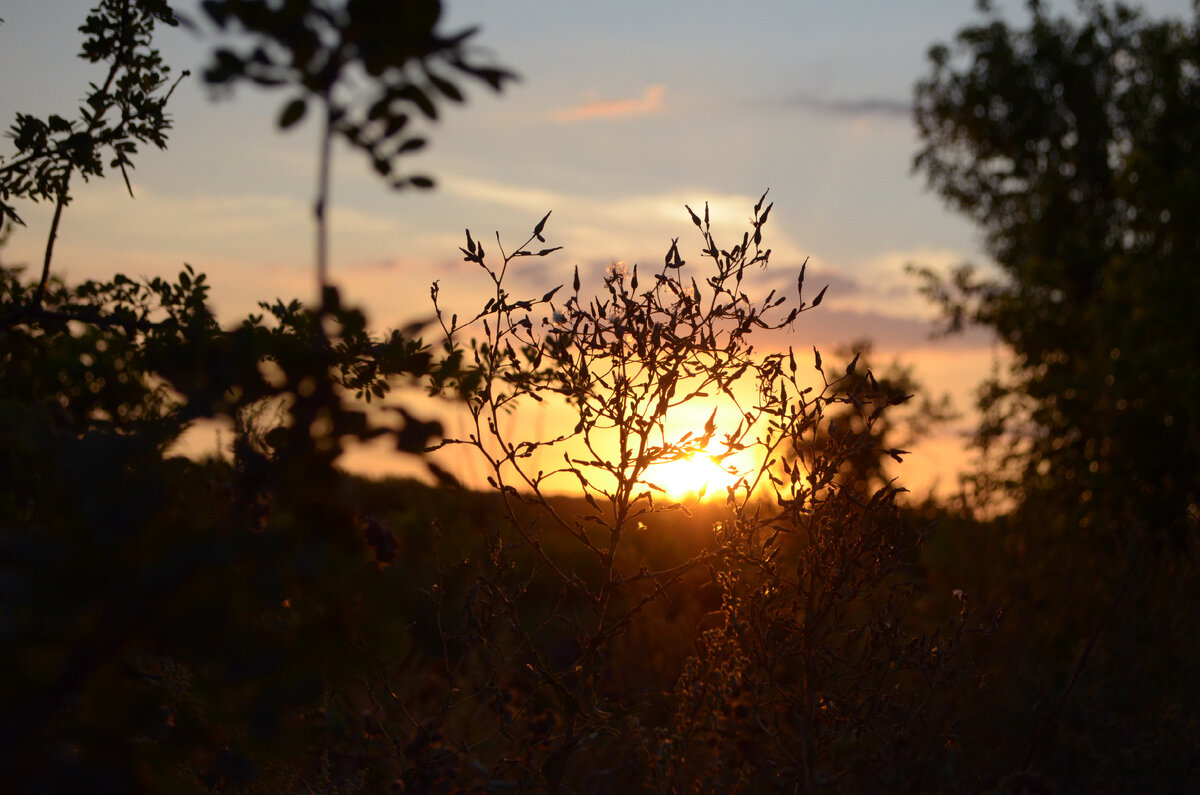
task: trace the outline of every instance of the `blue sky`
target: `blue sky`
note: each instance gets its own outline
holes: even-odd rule
[[[914,82],[925,73],[925,52],[979,16],[970,0],[707,3],[671,1],[582,3],[525,0],[447,3],[445,30],[479,24],[479,42],[522,78],[498,97],[474,87],[464,108],[450,108],[432,132],[432,146],[409,165],[440,180],[435,193],[393,193],[375,179],[366,163],[347,151],[336,158],[331,272],[351,301],[364,305],[381,328],[428,313],[428,283],[440,278],[447,301],[469,307],[483,285],[455,256],[466,226],[480,239],[497,230],[514,245],[547,210],[553,210],[547,237],[565,250],[521,273],[531,290],[569,280],[574,265],[598,275],[609,261],[652,262],[660,258],[674,236],[695,243],[683,204],[710,203],[721,233],[739,238],[753,202],[768,187],[776,206],[766,233],[777,277],[786,281],[807,256],[812,280],[832,283],[826,303],[797,330],[796,344],[830,348],[866,335],[885,353],[911,363],[933,391],[950,391],[962,409],[993,358],[985,335],[935,343],[926,339],[931,310],[921,302],[903,268],[909,262],[945,267],[967,259],[985,263],[974,228],[948,212],[909,170],[918,143],[907,111]],[[75,280],[114,273],[172,275],[187,261],[210,275],[217,312],[231,322],[261,299],[313,295],[310,202],[314,180],[315,128],[303,124],[283,136],[273,128],[283,95],[239,90],[232,99],[214,103],[198,75],[207,49],[193,34],[171,29],[159,41],[168,62],[195,73],[180,86],[173,109],[176,126],[167,152],[145,152],[132,175],[136,199],[130,201],[118,179],[83,186],[64,220],[57,256],[59,270]],[[0,72],[6,75],[0,114],[70,112],[94,73],[74,59],[87,0],[21,1],[0,4]],[[39,262],[49,211],[23,208],[29,228],[17,231],[3,255],[6,262]],[[924,470],[952,469],[962,460],[950,430],[940,442],[931,441]],[[1151,15],[1190,15],[1191,0],[1162,0],[1144,5]],[[1019,21],[1024,2],[996,3]]]

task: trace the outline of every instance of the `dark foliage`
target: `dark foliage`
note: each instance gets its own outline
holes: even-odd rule
[[[218,47],[204,78],[215,86],[229,86],[244,80],[260,87],[290,89],[294,95],[281,109],[279,127],[290,128],[305,116],[310,99],[319,102],[325,115],[324,124],[353,147],[362,150],[380,176],[392,176],[398,157],[424,148],[427,139],[411,132],[409,121],[414,113],[429,121],[437,120],[439,102],[463,103],[466,97],[456,81],[464,77],[481,82],[498,91],[515,76],[506,70],[479,62],[470,45],[473,28],[446,35],[437,31],[442,6],[438,0],[397,0],[393,2],[304,0],[273,3],[262,0],[204,0],[203,11],[219,30],[238,43],[250,39],[243,47]],[[391,177],[393,187],[432,187],[432,179],[420,176]]]
[[[4,268],[0,303],[0,399],[5,491],[0,516],[3,690],[0,763],[6,784],[32,791],[372,791],[398,785],[412,791],[513,788],[526,790],[845,789],[944,780],[950,710],[928,703],[959,675],[948,659],[966,624],[924,629],[908,613],[921,588],[914,563],[922,534],[906,531],[897,514],[895,489],[858,470],[884,453],[882,411],[904,398],[852,361],[832,379],[814,350],[819,386],[809,386],[793,351],[753,354],[752,332],[783,327],[808,308],[802,270],[795,299],[749,296],[742,277],[769,262],[762,231],[772,207],[760,199],[742,242],[722,250],[704,217],[692,213],[709,273],[689,271],[676,241],[655,273],[613,269],[594,298],[577,277],[567,300],[514,298],[503,284],[511,260],[546,255],[543,217],[523,246],[494,262],[469,235],[462,253],[490,276],[496,295],[464,325],[439,313],[443,344],[434,352],[406,332],[375,339],[327,281],[326,220],[331,138],[343,135],[389,175],[395,158],[424,144],[407,134],[408,109],[436,118],[432,93],[462,101],[442,67],[499,87],[508,73],[469,60],[466,34],[437,34],[438,3],[205,2],[205,14],[250,49],[218,49],[208,80],[293,88],[279,125],[296,124],[311,99],[323,106],[316,206],[318,310],[277,301],[232,329],[221,329],[206,304],[208,281],[187,266],[175,282],[124,278],[67,288],[52,276],[53,248],[74,175],[103,176],[100,152],[112,149],[111,168],[130,168],[137,141],[165,146],[171,85],[151,38],[155,22],[175,22],[165,3],[104,0],[85,25],[84,57],[110,69],[74,122],[19,117],[13,136],[18,154],[0,167],[2,198],[56,201],[40,279],[27,284],[18,268]],[[443,429],[399,407],[400,427],[384,426],[362,406],[406,378],[464,401],[476,433],[441,443],[473,446],[491,466],[494,496],[419,497],[394,483],[385,498],[334,467],[346,443],[390,435],[400,452],[424,454]],[[700,523],[684,521],[647,472],[654,465],[709,451],[722,461],[747,448],[762,455]],[[549,439],[504,437],[498,418],[524,402],[562,400],[578,414],[574,430]],[[232,461],[171,458],[169,448],[195,419],[225,419],[236,429]],[[661,424],[667,412],[703,398],[723,401],[734,417],[670,439]],[[545,496],[545,482],[564,475],[580,493],[575,503]],[[561,468],[532,472],[533,454],[566,446]]]
[[[187,266],[175,282],[125,278],[67,288],[52,277],[54,241],[71,193],[71,175],[103,176],[102,152],[112,150],[111,168],[128,169],[137,141],[166,145],[168,73],[151,41],[155,22],[175,22],[165,2],[104,0],[83,25],[83,59],[108,65],[104,83],[92,86],[78,122],[20,116],[11,134],[18,153],[0,163],[0,192],[6,217],[17,219],[8,199],[55,200],[40,279],[26,284],[19,269],[4,268],[0,282],[0,388],[3,500],[0,504],[3,700],[0,761],[4,785],[28,791],[156,791],[292,787],[299,769],[319,771],[335,727],[325,701],[395,643],[396,628],[378,591],[377,565],[394,555],[380,529],[355,511],[340,495],[344,478],[333,466],[345,443],[394,432],[398,448],[421,451],[440,429],[413,419],[397,429],[378,427],[350,400],[384,396],[396,378],[432,375],[439,366],[418,339],[397,333],[373,339],[362,314],[341,306],[336,289],[324,286],[319,313],[278,301],[233,329],[221,330],[206,303],[207,279]],[[240,429],[233,462],[194,462],[168,455],[169,445],[197,418],[227,419]],[[267,434],[254,434],[247,419],[275,404],[283,421]]]
[[[1008,652],[989,663],[990,693],[978,704],[997,730],[972,719],[965,733],[993,752],[978,759],[982,782],[1004,781],[1014,791],[1185,791],[1197,774],[1200,753],[1191,737],[1200,716],[1196,554],[1200,499],[1200,382],[1197,378],[1200,233],[1194,220],[1200,207],[1200,19],[1154,21],[1122,5],[1083,1],[1074,17],[1054,17],[1041,3],[1031,2],[1028,27],[1013,28],[995,13],[960,33],[955,45],[930,50],[931,74],[917,86],[916,118],[924,143],[914,165],[948,202],[980,225],[998,270],[982,273],[964,266],[946,278],[925,271],[925,292],[943,307],[950,332],[972,322],[992,329],[1008,350],[1004,369],[981,389],[978,446],[984,456],[964,506],[975,520],[938,511],[947,526],[941,563],[971,583],[984,601],[1007,611],[995,644]]]
[[[927,273],[927,292],[944,306],[950,329],[971,321],[993,329],[1014,355],[1008,374],[990,383],[979,404],[986,417],[979,443],[994,450],[1025,504],[1054,506],[1054,522],[1064,532],[1082,531],[1091,538],[1178,545],[1194,535],[1200,518],[1200,386],[1194,367],[1200,330],[1193,304],[1199,292],[1200,231],[1193,221],[1200,203],[1200,20],[1151,22],[1125,6],[1085,3],[1081,21],[1053,17],[1035,2],[1028,29],[1011,29],[996,16],[961,33],[956,47],[931,50],[932,74],[917,87],[917,121],[925,144],[915,165],[952,205],[979,223],[1001,273],[990,278],[962,268],[946,283]]]
[[[302,753],[323,730],[318,712],[325,689],[363,669],[394,635],[390,620],[363,605],[380,599],[370,562],[387,556],[371,526],[338,496],[343,478],[332,466],[346,440],[382,434],[340,396],[354,390],[380,393],[389,377],[428,373],[431,360],[416,341],[366,338],[361,315],[345,310],[319,319],[296,306],[273,306],[271,324],[256,316],[232,331],[221,331],[204,304],[207,283],[188,269],[176,283],[115,280],[67,290],[52,282],[42,309],[1,329],[0,403],[3,407],[4,684],[3,759],[6,780],[49,789],[73,788],[86,780],[101,789],[172,788],[194,776],[211,784],[278,775],[261,766]],[[243,435],[233,465],[169,457],[164,451],[193,418],[238,417],[265,401],[282,401],[286,423],[259,440]],[[13,319],[36,291],[6,270],[0,312]]]

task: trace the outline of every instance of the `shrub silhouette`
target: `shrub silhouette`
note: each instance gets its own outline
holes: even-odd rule
[[[674,791],[709,786],[746,790],[936,786],[934,771],[944,761],[951,685],[960,671],[948,661],[966,622],[921,634],[906,623],[907,603],[920,588],[915,551],[921,540],[900,522],[892,484],[867,485],[849,463],[875,450],[874,425],[907,394],[882,390],[869,370],[854,380],[857,357],[840,376],[828,376],[819,353],[813,352],[817,386],[809,385],[793,351],[754,353],[752,334],[782,328],[821,302],[805,303],[802,268],[794,301],[774,293],[754,298],[743,277],[769,264],[762,231],[771,209],[763,196],[741,241],[723,250],[712,235],[707,214],[688,213],[700,232],[705,270],[689,268],[677,239],[655,270],[610,268],[596,297],[588,297],[578,271],[565,301],[557,287],[539,298],[517,299],[504,286],[512,262],[557,250],[530,246],[545,239],[546,216],[523,244],[491,266],[486,249],[468,234],[463,257],[481,267],[496,289],[482,310],[464,323],[438,305],[445,357],[463,362],[464,377],[453,383],[471,413],[470,434],[441,444],[471,446],[486,460],[508,522],[488,532],[485,561],[468,590],[467,619],[452,643],[464,656],[446,662],[444,687],[510,704],[514,690],[526,698],[524,709],[546,717],[527,733],[521,760],[485,750],[516,733],[510,714],[498,706],[495,723],[477,723],[455,770],[480,769],[478,784],[504,774],[513,786],[561,789]],[[654,465],[713,450],[728,467],[738,451],[754,451],[760,464],[738,470],[711,532],[687,544],[654,539],[648,521],[683,508],[668,501],[652,474]],[[703,592],[712,612],[689,614],[704,633],[691,651],[670,648],[652,673],[624,643],[649,636]],[[546,400],[570,405],[575,426],[544,439],[505,435],[502,415]],[[663,426],[667,413],[696,400],[712,411],[705,427],[670,437]],[[577,488],[583,502],[566,514],[546,493],[556,480]],[[833,417],[856,419],[863,431],[850,436],[829,429]],[[463,658],[485,648],[484,682]],[[648,561],[640,547],[664,546],[667,553]],[[484,333],[464,345],[459,338],[472,327]],[[446,726],[444,707],[425,719]],[[627,664],[656,684],[621,673]]]

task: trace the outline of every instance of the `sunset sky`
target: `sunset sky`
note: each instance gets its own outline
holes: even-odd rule
[[[546,237],[564,251],[524,267],[516,285],[538,293],[569,278],[575,264],[597,284],[607,263],[658,262],[676,235],[686,256],[700,248],[682,205],[708,202],[720,232],[738,240],[754,202],[767,187],[776,205],[766,231],[776,278],[789,282],[806,256],[812,285],[831,284],[824,305],[798,325],[790,344],[831,349],[860,337],[873,338],[883,363],[900,356],[934,392],[949,392],[962,410],[993,359],[988,339],[980,333],[938,343],[928,340],[932,312],[915,293],[905,263],[946,267],[967,259],[986,264],[975,228],[948,212],[909,169],[917,143],[909,109],[914,81],[926,74],[926,51],[978,17],[970,0],[700,3],[679,1],[578,3],[527,1],[447,3],[444,31],[479,24],[478,42],[522,79],[499,96],[470,85],[467,105],[447,109],[427,151],[408,165],[438,180],[436,192],[397,194],[378,181],[363,158],[346,151],[337,157],[333,192],[332,275],[350,301],[362,305],[381,329],[429,314],[428,284],[441,279],[446,303],[469,312],[484,284],[457,256],[465,227],[484,240],[495,230],[515,245],[547,210],[553,210]],[[74,280],[113,274],[174,275],[186,261],[210,276],[217,313],[230,323],[265,299],[313,296],[311,200],[317,131],[308,123],[280,135],[273,125],[285,96],[246,90],[217,103],[199,77],[208,50],[205,40],[183,30],[165,30],[159,42],[168,63],[194,72],[180,87],[171,107],[176,126],[166,152],[143,152],[132,175],[135,201],[117,178],[80,187],[65,217],[57,250],[58,272]],[[88,0],[18,0],[0,5],[1,113],[7,126],[16,111],[71,115],[87,84],[99,74],[75,58]],[[942,473],[945,484],[963,459],[952,427],[918,449],[905,474],[919,489]],[[39,262],[50,211],[19,207],[29,226],[15,233],[2,255],[5,262]],[[1144,5],[1152,16],[1189,14],[1191,0],[1158,0]],[[389,470],[380,457],[363,455],[358,468]],[[1025,3],[996,3],[1018,21]],[[185,14],[198,4],[174,3]]]

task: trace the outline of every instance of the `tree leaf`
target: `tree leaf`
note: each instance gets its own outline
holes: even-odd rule
[[[280,115],[278,122],[278,126],[282,129],[287,129],[295,125],[306,115],[307,103],[304,98],[296,98],[286,105]]]

